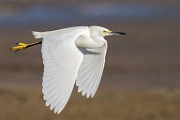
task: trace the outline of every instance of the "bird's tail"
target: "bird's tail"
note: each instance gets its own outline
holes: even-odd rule
[[[40,32],[32,31],[32,33],[36,40],[37,39],[43,38],[44,32]]]

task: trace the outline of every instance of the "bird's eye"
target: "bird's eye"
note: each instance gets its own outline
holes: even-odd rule
[[[106,30],[103,31],[104,34],[108,34],[110,32]]]

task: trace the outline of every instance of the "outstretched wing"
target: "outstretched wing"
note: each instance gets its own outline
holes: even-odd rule
[[[52,33],[52,36],[51,34],[47,35],[48,36],[43,39],[42,48],[42,53],[44,68],[43,82],[42,84],[43,88],[42,91],[44,95],[44,99],[46,102],[46,106],[50,106],[51,111],[52,110],[54,109],[54,112],[59,114],[63,109],[67,103],[72,92],[75,81],[77,77],[78,70],[82,61],[83,55],[76,46],[74,41],[78,36],[79,35],[75,33],[75,35],[70,33],[66,35],[57,35],[56,33]]]
[[[83,97],[85,94],[88,99],[91,95],[91,97],[95,97],[94,96],[98,88],[102,75],[104,67],[105,62],[105,58],[107,49],[107,42],[106,42],[103,47],[96,49],[79,49],[83,52],[84,56],[83,61],[78,72],[78,76],[77,79],[76,84],[78,87],[78,92],[82,92]]]

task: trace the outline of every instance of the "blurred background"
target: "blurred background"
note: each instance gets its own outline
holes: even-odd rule
[[[116,0],[62,0],[0,0],[0,120],[57,120],[61,119],[72,120],[158,120],[179,120],[180,118],[180,38],[180,0]],[[60,115],[56,115],[46,107],[42,98],[41,86],[43,70],[41,54],[41,45],[37,46],[15,53],[9,50],[15,43],[20,42],[30,43],[36,41],[31,34],[31,31],[45,31],[54,30],[67,27],[80,25],[98,25],[106,27],[114,31],[119,31],[127,33],[127,36],[115,36],[106,38],[109,45],[107,56],[105,69],[101,83],[96,95],[93,99],[87,99],[76,92],[76,86],[68,104]]]

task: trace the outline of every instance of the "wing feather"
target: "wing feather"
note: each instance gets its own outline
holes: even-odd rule
[[[76,46],[74,41],[75,41],[79,34],[75,33],[69,33],[68,36],[64,35],[53,35],[49,34],[43,39],[42,46],[42,53],[44,68],[43,81],[42,85],[43,87],[42,91],[44,96],[43,97],[46,102],[46,106],[50,106],[51,111],[53,108],[55,113],[60,113],[63,109],[67,103],[72,92],[75,81],[77,77],[78,70],[82,61],[83,57],[83,55]]]
[[[80,49],[84,56],[82,63],[79,69],[77,79],[76,84],[78,87],[78,92],[82,92],[83,97],[85,94],[88,99],[91,95],[92,98],[95,94],[99,85],[102,75],[104,67],[105,62],[105,58],[107,49],[107,42],[105,42],[104,46],[100,48],[96,49],[84,49],[82,48]],[[92,52],[91,54],[88,52]]]

